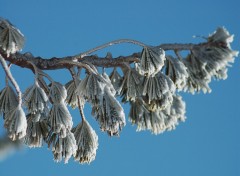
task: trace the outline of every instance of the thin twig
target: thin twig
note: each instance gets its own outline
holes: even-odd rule
[[[86,119],[84,115],[83,106],[81,103],[81,100],[79,95],[77,95],[78,107],[82,121],[85,121]],[[72,76],[74,83],[76,89],[77,87],[77,83],[76,76],[77,76],[73,67],[72,66],[69,70]]]
[[[22,94],[20,89],[19,86],[16,81],[12,75],[8,66],[6,62],[0,53],[0,61],[7,76],[13,85],[18,95],[18,102],[21,107],[22,103]]]
[[[125,43],[130,43],[144,47],[146,46],[145,44],[139,41],[130,39],[118,39],[120,40],[115,40],[101,45],[87,51],[82,53],[75,56],[73,57],[77,58],[81,58],[85,56],[90,55],[92,53],[102,49],[116,44]]]

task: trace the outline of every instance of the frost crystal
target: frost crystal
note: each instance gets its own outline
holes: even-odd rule
[[[153,75],[154,75],[159,72],[164,65],[165,57],[165,53],[163,49],[156,47],[144,47],[141,56],[141,60],[139,64],[136,64],[136,68],[138,72],[142,75],[148,76]]]
[[[8,132],[9,138],[11,138],[13,140],[17,140],[22,138],[26,135],[27,123],[26,117],[24,112],[22,108],[21,108],[19,104],[17,107],[6,113],[5,118],[4,125]]]
[[[86,120],[84,120],[72,130],[74,134],[76,140],[77,148],[76,154],[74,158],[75,158],[75,161],[79,161],[81,163],[88,163],[88,164],[94,160],[96,156],[96,151],[98,147],[98,137],[95,132]]]
[[[11,112],[9,111],[17,107],[18,105],[17,95],[16,94],[12,88],[8,85],[0,92],[0,113],[6,113]]]
[[[25,100],[24,102],[28,109],[29,113],[35,114],[36,113],[42,113],[45,109],[47,106],[48,97],[47,96],[43,89],[39,86],[38,82],[35,82],[35,84],[28,88],[27,89],[24,94],[23,99]]]
[[[17,29],[8,21],[2,18],[0,18],[0,47],[4,50],[5,50],[8,56],[11,54],[15,53],[23,48],[24,42],[24,37],[22,33]]]
[[[60,102],[62,103],[54,104],[53,104],[49,114],[49,118],[48,120],[51,127],[51,130],[55,133],[60,134],[58,135],[62,138],[66,137],[67,133],[67,131],[70,131],[72,127],[73,124],[71,115],[68,110],[64,102]]]

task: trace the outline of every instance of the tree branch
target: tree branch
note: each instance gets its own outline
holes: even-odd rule
[[[108,46],[125,42],[128,42],[140,45],[141,46],[146,46],[142,43],[134,40],[121,39],[123,40],[118,40],[107,43],[98,47],[92,49],[81,54],[73,56],[68,56],[59,58],[57,57],[53,57],[48,59],[40,57],[29,57],[25,56],[29,53],[22,54],[18,52],[14,54],[12,54],[8,57],[6,53],[1,49],[0,48],[0,53],[3,57],[6,60],[15,65],[17,65],[24,68],[32,69],[32,65],[29,62],[29,61],[35,65],[38,69],[45,70],[52,70],[70,68],[73,66],[72,62],[86,63],[90,63],[94,65],[94,66],[105,67],[126,67],[125,63],[130,63],[137,62],[141,61],[139,59],[141,56],[141,52],[134,53],[130,55],[126,56],[121,56],[114,58],[100,57],[96,55],[85,56],[83,56],[96,51]],[[171,50],[177,51],[184,50],[191,50],[195,48],[200,47],[204,45],[208,45],[210,43],[190,44],[180,44],[174,43],[176,44],[162,44],[158,46],[155,46],[161,48],[166,51]],[[210,44],[214,45],[214,43]]]

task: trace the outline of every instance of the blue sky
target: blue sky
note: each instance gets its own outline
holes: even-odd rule
[[[81,165],[71,160],[69,164],[55,163],[50,150],[45,146],[40,149],[24,149],[16,153],[0,163],[0,176],[30,175],[41,176],[55,175],[62,176],[91,175],[108,176],[113,175],[117,176],[130,175],[199,176],[240,176],[240,140],[239,136],[240,132],[240,63],[238,57],[228,73],[229,77],[226,81],[215,81],[211,82],[212,93],[192,95],[187,93],[181,93],[187,105],[187,121],[179,125],[176,130],[155,136],[147,132],[135,132],[136,128],[129,123],[123,130],[119,138],[111,138],[100,132],[98,125],[90,115],[90,109],[85,109],[87,118],[99,136],[99,147],[95,161],[89,165]],[[107,0],[98,1],[94,0],[85,1],[77,0],[44,0],[40,1],[32,0],[0,0],[0,16],[8,19],[19,28],[26,38],[26,42],[23,52],[31,51],[33,55],[45,57],[74,55],[109,41],[122,38],[129,38],[141,41],[150,45],[158,45],[162,43],[186,43],[203,41],[199,38],[192,38],[193,35],[199,35],[206,36],[214,31],[218,26],[225,26],[232,33],[236,35],[232,48],[240,51],[239,43],[240,39],[239,12],[240,2],[233,0],[224,1],[220,0],[205,0],[199,1],[181,0],[123,0],[119,1]],[[27,70],[14,67],[12,71],[23,90],[33,82],[33,75]],[[97,54],[104,55],[110,50],[114,56],[125,55],[142,49],[128,44],[124,44],[105,49]],[[54,79],[66,83],[70,78],[69,72],[63,71],[48,72]],[[75,122],[80,122],[79,113],[75,110],[71,112]],[[127,116],[130,107],[123,105]],[[0,126],[3,127],[3,120],[0,118]],[[1,79],[3,79],[3,72],[0,68]]]

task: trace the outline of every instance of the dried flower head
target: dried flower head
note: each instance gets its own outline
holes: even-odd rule
[[[167,130],[174,130],[180,121],[184,121],[186,119],[185,114],[185,104],[182,100],[182,98],[178,95],[173,95],[173,103],[167,107],[163,110],[159,108],[154,111],[151,111],[151,107],[149,110],[149,105],[146,104],[143,100],[139,99],[135,102],[131,102],[131,107],[129,116],[129,120],[130,120],[132,124],[136,124],[137,126],[137,131],[149,130],[154,134],[158,134],[162,133]]]
[[[65,84],[67,85],[65,85],[67,92],[67,97],[65,101],[68,104],[74,109],[78,106],[78,100],[77,96],[76,89],[80,83],[82,81],[78,78],[74,80],[76,80],[76,82],[73,80],[72,80]]]
[[[138,72],[134,69],[130,69],[124,73],[124,76],[121,87],[119,89],[120,93],[123,98],[122,102],[131,101],[135,101],[136,97],[138,97],[142,95],[142,76],[138,74]]]
[[[168,118],[165,119],[166,130],[171,130],[175,129],[179,122],[184,122],[186,119],[185,112],[186,114],[186,105],[184,101],[183,101],[181,96],[179,95],[174,95],[173,98],[173,102],[171,106],[165,110],[165,113],[168,114]]]
[[[187,80],[187,83],[184,88],[184,91],[188,91],[193,94],[196,92],[200,92],[201,90],[205,93],[210,93],[211,91],[209,84],[211,81],[211,75],[209,75],[205,68],[205,65],[200,62],[199,61],[199,60],[192,55],[188,55],[190,56],[185,60],[184,59],[184,63],[187,68],[188,74],[189,76]]]
[[[160,72],[153,77],[145,77],[144,80],[144,86],[142,95],[145,96],[146,101],[152,108],[152,110],[156,108],[164,109],[165,108],[172,103],[173,98],[172,97],[175,91],[175,86],[171,79],[167,76]]]
[[[165,54],[164,50],[158,47],[151,47],[147,46],[149,47],[144,47],[141,54],[141,59],[140,63],[136,64],[136,68],[139,73],[139,74],[147,76],[152,76],[159,72],[164,65],[165,58]]]
[[[52,151],[54,156],[54,160],[57,162],[63,161],[61,160],[64,159],[64,163],[66,164],[71,157],[71,156],[75,156],[77,148],[76,141],[73,133],[69,131],[68,130],[66,137],[64,138],[59,137],[57,134],[53,133],[49,133],[49,136],[47,140],[48,145],[49,149],[52,144]]]
[[[5,50],[8,56],[11,54],[15,53],[23,48],[24,42],[24,38],[23,34],[8,21],[2,18],[0,18],[0,47],[4,50]]]
[[[188,76],[187,68],[182,61],[178,60],[179,59],[174,58],[171,56],[167,56],[166,59],[166,75],[171,78],[175,85],[178,90],[182,90],[185,85],[186,85],[187,79],[189,75]]]
[[[66,89],[61,83],[57,82],[52,82],[50,86],[49,96],[53,102],[54,103],[60,103],[61,101],[65,101],[65,100],[67,97],[67,91]]]
[[[148,116],[150,113],[148,109],[147,109],[145,105],[146,103],[144,102],[142,98],[137,98],[135,102],[130,102],[131,108],[130,107],[129,117],[129,121],[133,124],[137,124],[138,126],[142,124],[145,116]]]
[[[47,96],[43,89],[40,87],[37,81],[35,81],[34,85],[30,86],[25,92],[23,97],[24,101],[25,104],[28,109],[29,113],[35,114],[36,113],[43,113],[43,112],[47,106],[48,97]]]
[[[74,134],[76,140],[77,148],[76,155],[74,156],[75,160],[81,163],[88,163],[88,164],[94,160],[96,156],[96,151],[98,147],[98,136],[86,120],[84,120],[79,124],[72,130]]]
[[[119,92],[119,90],[123,79],[119,73],[118,73],[116,68],[115,67],[109,77],[113,86],[115,89],[118,94]]]
[[[109,87],[105,87],[103,96],[100,97],[99,102],[99,103],[94,106],[93,105],[92,113],[96,118],[96,119],[98,122],[102,131],[106,131],[110,136],[115,135],[119,135],[119,133],[124,125],[125,125],[125,115],[123,109],[120,104],[116,99],[110,90]]]
[[[49,118],[48,121],[50,125],[51,130],[55,133],[59,135],[59,137],[64,138],[66,137],[67,133],[67,131],[70,131],[72,127],[73,124],[71,115],[66,106],[64,102],[60,102],[62,103],[54,104],[53,104],[49,114]]]
[[[47,138],[49,130],[49,127],[47,123],[47,119],[41,119],[37,121],[35,119],[37,118],[34,116],[42,116],[38,114],[28,114],[27,117],[27,128],[26,135],[24,139],[24,143],[30,147],[42,147],[43,145],[43,141]]]
[[[5,114],[4,128],[5,127],[7,129],[9,137],[10,138],[13,140],[17,140],[22,138],[26,135],[27,123],[26,117],[24,112],[20,105],[19,105],[13,109]]]
[[[204,76],[201,80],[204,81],[206,80],[210,82],[210,78],[213,77],[217,79],[226,79],[227,77],[227,72],[228,68],[238,55],[238,51],[233,51],[231,48],[230,44],[233,40],[233,35],[230,35],[228,31],[224,28],[218,28],[215,32],[208,37],[208,42],[204,44],[200,47],[194,47],[191,51],[190,56],[187,58],[189,62],[192,62],[189,58],[195,58],[196,62],[199,66],[193,66],[191,70],[196,69],[193,74],[197,72],[202,72],[203,69],[206,75],[207,74],[206,76],[202,75],[201,73],[200,77]],[[210,88],[204,88],[206,93],[206,91],[210,92]]]
[[[78,86],[76,92],[77,90],[77,95],[84,98],[89,101],[92,105],[98,104],[99,100],[99,97],[103,95],[103,91],[106,84],[101,80],[99,75],[93,73],[86,75],[86,76],[81,82]]]
[[[0,114],[2,113],[6,113],[11,112],[9,111],[17,107],[18,105],[18,101],[16,93],[14,91],[11,86],[7,85],[0,93]]]

